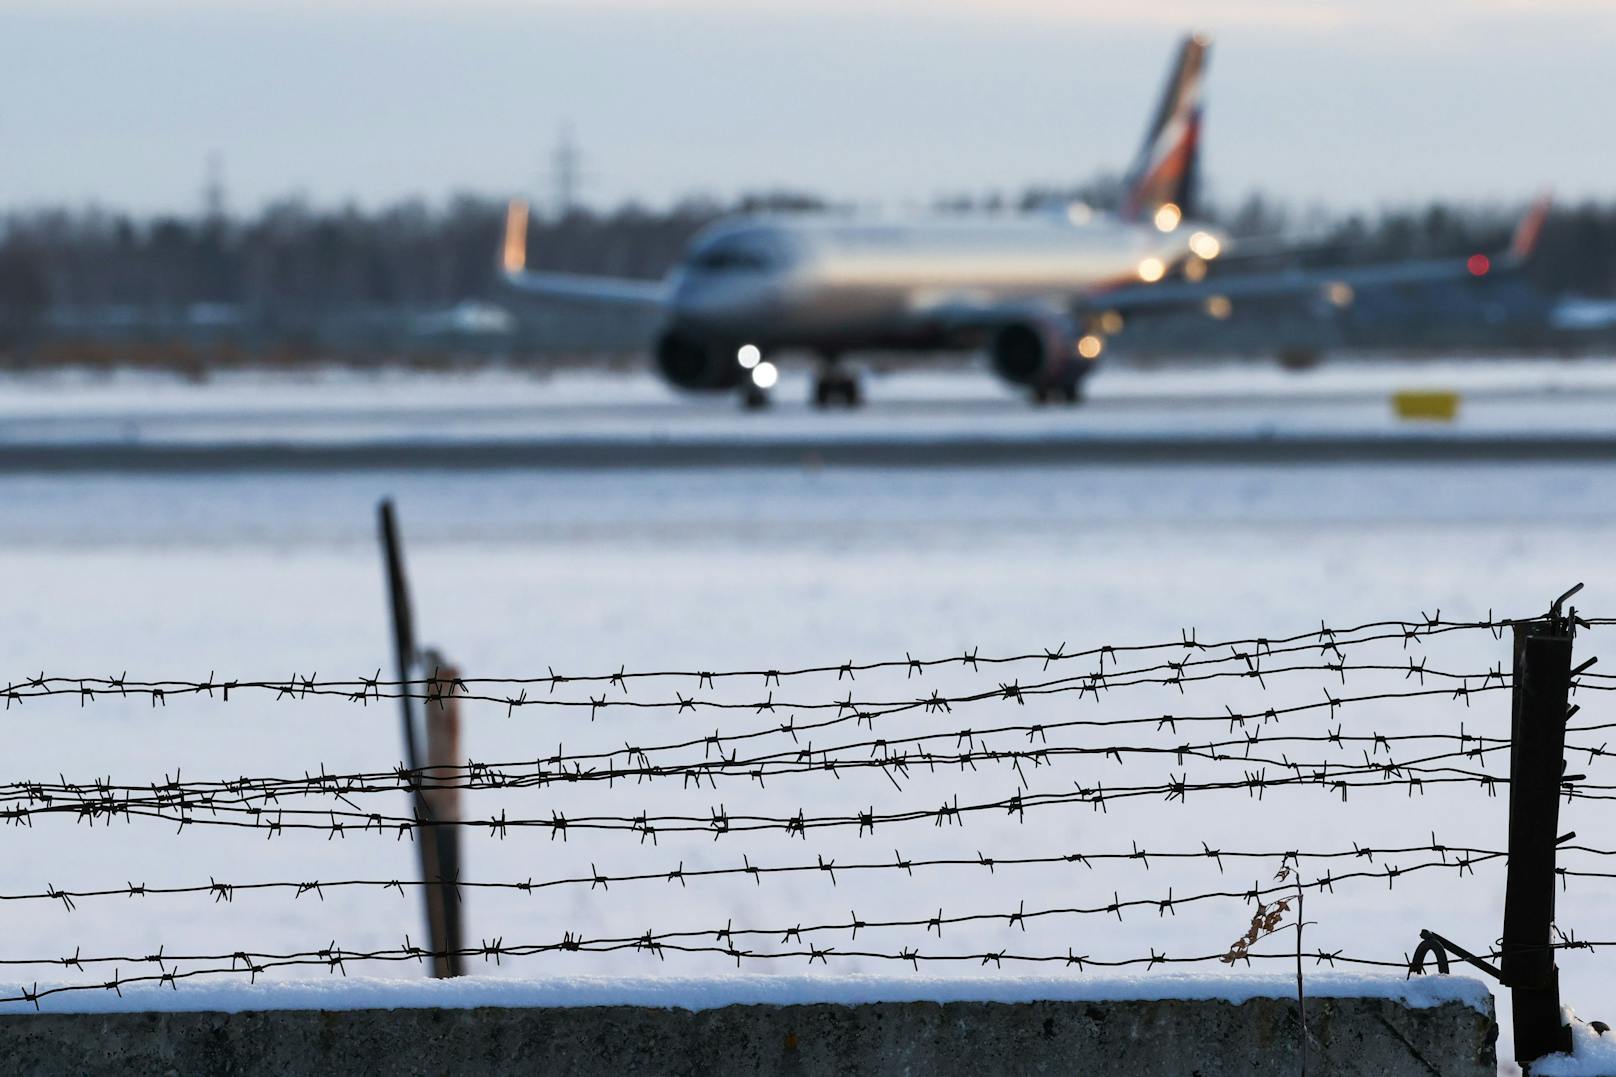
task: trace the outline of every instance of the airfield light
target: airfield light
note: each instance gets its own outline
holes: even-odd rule
[[[738,349],[736,357],[739,364],[742,368],[751,370],[757,368],[762,360],[761,350],[755,344],[744,344]]]
[[[1166,267],[1164,262],[1159,258],[1152,256],[1144,259],[1138,264],[1137,271],[1140,278],[1147,283],[1153,283],[1159,281],[1165,275]]]
[[[1103,349],[1103,341],[1100,336],[1093,334],[1085,334],[1076,342],[1076,353],[1085,360],[1093,360],[1099,357]]]
[[[1208,261],[1216,258],[1221,253],[1221,243],[1215,236],[1203,231],[1197,231],[1189,238],[1189,246],[1192,252],[1199,257]]]
[[[1205,261],[1197,257],[1192,256],[1184,263],[1184,274],[1186,279],[1193,283],[1197,283],[1204,279],[1207,273],[1207,265]]]
[[[1160,206],[1156,211],[1154,217],[1154,224],[1159,231],[1169,233],[1177,228],[1183,216],[1180,207],[1173,203],[1169,202]]]
[[[1221,295],[1216,295],[1209,298],[1206,302],[1206,311],[1208,315],[1217,320],[1224,320],[1231,316],[1232,310],[1232,304],[1228,297]]]
[[[1490,257],[1481,253],[1472,254],[1467,260],[1466,266],[1469,273],[1473,276],[1480,277],[1485,275],[1490,271],[1491,265]]]
[[[752,369],[751,377],[755,386],[760,389],[770,389],[777,383],[779,374],[777,368],[772,362],[760,361]]]
[[[1120,332],[1124,328],[1125,322],[1123,315],[1117,310],[1107,310],[1100,316],[1099,325],[1103,333],[1107,335],[1114,335]]]

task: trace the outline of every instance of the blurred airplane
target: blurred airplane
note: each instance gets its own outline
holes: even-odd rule
[[[1105,326],[1081,312],[1103,293],[1122,284],[1160,281],[1188,261],[1215,258],[1224,242],[1216,231],[1191,225],[1207,41],[1196,35],[1184,40],[1128,181],[1126,205],[1116,216],[1068,205],[1017,216],[937,217],[900,221],[821,217],[735,216],[715,223],[694,237],[683,263],[660,282],[528,271],[526,267],[527,208],[513,201],[508,214],[503,263],[508,284],[530,295],[659,308],[663,324],[653,347],[657,367],[669,382],[688,391],[743,389],[749,402],[761,404],[778,373],[766,356],[782,348],[809,348],[821,357],[815,403],[859,402],[858,384],[837,360],[850,349],[933,350],[988,345],[993,368],[1003,379],[1030,388],[1038,398],[1076,400],[1089,365],[1102,351]]]
[[[813,398],[818,406],[860,403],[860,386],[839,360],[848,351],[986,349],[993,371],[1006,382],[1029,389],[1034,400],[1076,402],[1108,339],[1138,314],[1200,307],[1213,317],[1226,317],[1235,300],[1252,296],[1323,296],[1336,304],[1350,303],[1355,283],[1386,279],[1441,280],[1483,276],[1495,268],[1487,254],[1458,263],[1358,267],[1347,274],[1308,270],[1208,280],[1208,266],[1230,243],[1220,230],[1194,222],[1204,79],[1209,43],[1201,34],[1183,40],[1126,181],[1123,204],[1116,214],[1065,203],[1018,215],[939,216],[894,220],[840,216],[734,216],[716,222],[694,237],[683,261],[660,282],[527,270],[527,208],[517,200],[508,209],[502,264],[507,285],[527,295],[653,309],[661,321],[652,349],[659,372],[675,387],[692,391],[740,391],[748,405],[763,405],[779,374],[769,355],[784,349],[808,349],[820,357]],[[1499,260],[1509,266],[1525,256],[1509,254]]]

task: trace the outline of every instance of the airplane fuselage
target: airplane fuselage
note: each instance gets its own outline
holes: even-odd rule
[[[1168,231],[1098,215],[1076,222],[1062,212],[871,221],[842,217],[739,217],[722,220],[698,235],[671,280],[665,321],[672,330],[716,342],[842,350],[861,347],[937,346],[947,342],[965,312],[1039,305],[1055,312],[1069,309],[1075,297],[1101,293],[1108,287],[1154,280],[1191,255],[1192,236],[1212,234],[1184,223]]]

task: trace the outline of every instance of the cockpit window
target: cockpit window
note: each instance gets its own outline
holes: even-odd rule
[[[782,261],[783,255],[779,245],[769,233],[750,232],[720,236],[692,252],[688,265],[692,270],[715,273],[738,273],[761,272],[777,265]]]
[[[758,250],[720,246],[697,255],[692,262],[693,267],[706,271],[762,270],[768,268],[769,260],[766,253]]]

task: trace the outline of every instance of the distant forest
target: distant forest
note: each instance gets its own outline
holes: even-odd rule
[[[495,255],[502,226],[503,202],[485,197],[457,196],[437,205],[414,200],[374,211],[318,208],[296,200],[279,201],[252,215],[137,216],[106,209],[43,209],[0,213],[0,341],[24,339],[42,323],[46,311],[114,306],[175,310],[202,304],[228,304],[264,319],[320,318],[346,310],[386,307],[431,308],[498,295]],[[1256,196],[1205,215],[1237,236],[1290,236],[1306,243],[1313,261],[1365,260],[1457,254],[1504,244],[1520,207],[1477,207],[1439,203],[1382,212],[1372,217],[1311,214],[1304,223],[1274,200]],[[541,268],[642,277],[658,277],[674,263],[693,232],[724,213],[742,209],[801,210],[828,208],[812,196],[769,193],[729,204],[694,199],[657,212],[630,205],[606,212],[585,209],[536,217],[530,241],[531,265]],[[1616,296],[1616,202],[1558,206],[1548,223],[1532,274],[1542,290]],[[1102,206],[1114,199],[1115,182],[1098,181],[1079,191],[1030,191],[1017,201],[1024,206],[1076,196]],[[1002,203],[959,198],[938,204],[943,212],[1002,208]]]

